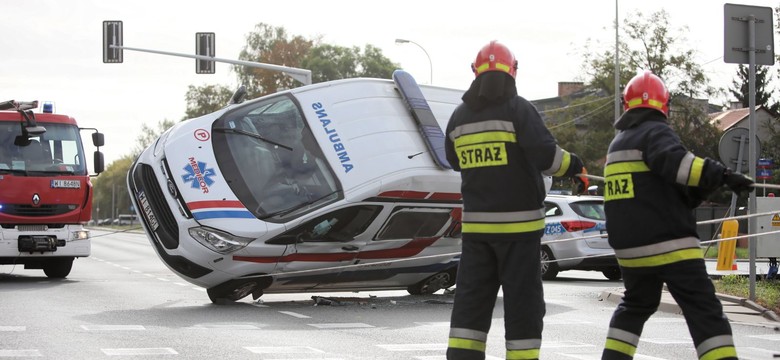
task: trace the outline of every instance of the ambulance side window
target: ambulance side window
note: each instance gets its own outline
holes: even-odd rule
[[[351,241],[364,232],[375,218],[381,209],[381,206],[365,205],[360,205],[339,209],[320,216],[266,242],[272,244],[289,244],[297,242],[347,242]]]
[[[386,223],[376,236],[375,240],[413,239],[415,238],[440,236],[445,228],[451,223],[451,213],[452,209],[438,208],[409,208],[399,208],[395,210]]]

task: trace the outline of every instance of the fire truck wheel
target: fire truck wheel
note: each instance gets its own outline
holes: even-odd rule
[[[59,279],[67,277],[70,272],[72,268],[73,258],[53,258],[43,265],[43,270],[47,277],[52,278],[59,278]]]

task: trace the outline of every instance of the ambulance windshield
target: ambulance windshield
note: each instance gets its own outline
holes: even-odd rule
[[[283,220],[298,216],[337,200],[341,194],[338,181],[302,116],[299,108],[292,98],[282,95],[264,101],[251,103],[226,114],[213,124],[213,143],[215,154],[228,184],[241,202],[258,218],[270,221]]]

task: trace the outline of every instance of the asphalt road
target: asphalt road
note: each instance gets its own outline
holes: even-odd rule
[[[144,235],[125,233],[105,235],[94,230],[92,257],[76,260],[71,275],[62,281],[48,280],[40,270],[25,270],[20,266],[0,266],[0,357],[59,359],[375,359],[444,359],[453,296],[442,292],[428,296],[412,296],[404,291],[378,291],[354,293],[267,294],[258,303],[248,298],[230,305],[212,305],[204,290],[184,281],[169,271],[156,256]],[[615,304],[598,298],[603,291],[623,286],[621,282],[607,280],[598,272],[569,271],[561,273],[558,280],[545,282],[546,312],[542,359],[599,359],[609,320]],[[696,359],[695,352],[682,315],[658,312],[646,326],[636,359]],[[771,328],[734,323],[735,339],[741,359],[770,359],[780,348],[780,333]],[[488,342],[488,359],[502,359],[504,355],[503,326],[503,301],[499,297]]]

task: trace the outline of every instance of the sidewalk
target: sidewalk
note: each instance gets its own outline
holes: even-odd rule
[[[752,324],[759,326],[765,326],[775,328],[780,328],[780,316],[756,303],[748,299],[722,294],[716,294],[722,303],[724,312],[729,320],[733,322]],[[723,271],[719,271],[715,270],[715,264],[707,261],[708,272],[711,278],[718,278],[722,276],[732,274],[749,276],[749,262],[737,262],[737,270]],[[665,285],[658,311],[678,314],[682,314],[682,311],[666,288]],[[625,288],[615,288],[603,291],[600,296],[600,299],[612,302],[616,304],[620,304]],[[766,272],[766,267],[760,263],[756,263],[756,272],[757,276],[763,276]]]

